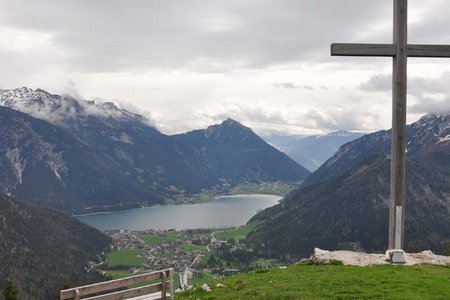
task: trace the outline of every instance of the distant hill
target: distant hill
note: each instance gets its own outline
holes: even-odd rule
[[[203,176],[202,180],[211,184],[216,184],[220,182],[224,184],[235,185],[241,182],[272,182],[276,181],[295,182],[305,178],[311,173],[303,167],[299,165],[286,155],[268,144],[258,136],[249,128],[244,126],[232,119],[227,119],[222,124],[210,126],[204,130],[196,130],[183,134],[173,136],[174,139],[184,145],[189,145],[190,149],[197,154],[198,165],[204,167],[197,172],[203,172]]]
[[[337,151],[339,147],[360,137],[364,134],[359,133],[344,131],[335,132],[323,135],[304,136],[298,135],[275,135],[264,137],[265,140],[288,155],[298,163],[312,172],[316,170]]]
[[[168,198],[193,195],[205,190],[230,188],[241,183],[258,183],[268,181],[298,183],[304,180],[310,173],[291,159],[262,140],[248,128],[233,120],[227,120],[220,124],[181,135],[169,136],[161,133],[144,117],[119,108],[112,103],[96,103],[92,101],[81,101],[69,96],[54,95],[42,90],[20,89],[0,91],[0,191],[16,196],[25,201],[74,212],[101,211],[131,208],[161,203]]]
[[[248,236],[247,242],[262,254],[286,258],[306,256],[310,255],[314,247],[333,250],[339,248],[344,243],[358,244],[368,251],[384,251],[387,247],[390,175],[390,133],[385,130],[363,137],[341,147],[338,152],[308,179],[302,187],[289,194],[281,203],[256,215],[252,221],[261,221],[265,223]],[[450,243],[450,114],[445,115],[428,115],[408,127],[408,144],[405,248],[409,251],[415,251],[429,249],[441,254]]]
[[[66,284],[73,286],[100,281],[106,279],[98,273],[86,271],[85,267],[89,261],[94,261],[97,257],[110,243],[110,239],[97,230],[86,225],[69,216],[51,209],[26,204],[0,193],[0,289],[8,277],[18,286],[20,299],[56,299],[60,289]]]

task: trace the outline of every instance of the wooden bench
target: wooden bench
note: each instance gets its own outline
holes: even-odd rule
[[[173,300],[174,296],[173,279],[174,272],[173,268],[134,276],[125,278],[87,285],[60,291],[60,300],[78,300],[82,299],[97,300],[107,300],[130,299],[136,297],[141,297],[138,299],[147,299],[144,295],[148,295],[148,299],[165,299],[168,297]],[[160,280],[158,282],[135,288],[127,289],[123,289],[129,286],[154,280]],[[167,295],[167,290],[168,288],[171,294]]]

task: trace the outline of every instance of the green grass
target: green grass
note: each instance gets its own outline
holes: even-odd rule
[[[225,189],[220,191],[216,190],[205,190],[198,194],[190,196],[179,196],[172,199],[165,199],[165,205],[191,204],[204,203],[215,201],[217,197],[229,195],[250,194],[258,194],[275,195],[284,196],[301,185],[302,182],[298,182],[297,184],[287,184],[279,182],[266,182],[262,183],[246,183],[238,185],[229,189]]]
[[[161,252],[157,254],[153,254],[157,257],[171,257],[176,255],[173,251],[167,250],[168,251]]]
[[[176,198],[172,199],[166,199],[165,202],[166,205],[170,205],[189,204],[194,204],[205,203],[209,202],[214,201],[216,197],[216,193],[213,191],[204,191],[201,193],[190,196],[180,196]]]
[[[251,223],[237,228],[224,229],[223,231],[217,233],[216,236],[219,240],[223,240],[227,241],[231,239],[233,239],[237,242],[241,241],[242,240],[248,235],[248,233],[255,229],[259,224],[260,223],[254,222]]]
[[[149,245],[158,245],[169,242],[173,241],[173,239],[169,237],[165,236],[151,235],[145,235],[144,237],[144,241]]]
[[[267,183],[250,184],[252,183],[241,184],[231,189],[229,192],[230,195],[243,194],[268,194],[284,196],[294,189],[298,187],[301,183],[300,182],[296,185],[286,184],[279,182],[278,183],[274,182],[265,182]]]
[[[119,279],[132,276],[139,275],[146,273],[147,272],[139,272],[135,274],[128,272],[128,270],[108,270],[107,272],[106,270],[106,275],[112,278],[113,279]]]
[[[141,252],[139,249],[130,249],[128,250],[122,250],[113,252],[109,254],[108,255],[108,265],[109,267],[113,267],[121,265],[131,266],[134,267],[138,267],[144,262],[144,258],[139,256]]]
[[[215,276],[210,273],[202,273],[202,275],[200,276],[194,276],[193,278],[189,279],[189,284],[192,285],[201,285],[206,282],[210,281],[216,278]]]
[[[194,290],[177,295],[177,299],[200,299],[204,300],[221,299],[338,299],[450,299],[450,267],[425,265],[417,266],[377,266],[369,267],[335,266],[326,265],[318,266],[297,265],[284,269],[275,268],[231,277],[219,280],[215,279],[209,282],[212,292],[205,292],[198,287]],[[226,284],[227,288],[216,288],[216,283]]]
[[[212,254],[211,253],[207,253],[203,256],[202,257],[200,261],[201,264],[206,264],[209,259],[210,258]]]
[[[205,251],[206,249],[206,247],[202,245],[188,244],[184,244],[180,246],[182,249],[188,252],[198,252]]]
[[[255,268],[264,268],[262,269],[270,268],[276,266],[284,266],[278,260],[274,259],[257,259],[253,264]]]

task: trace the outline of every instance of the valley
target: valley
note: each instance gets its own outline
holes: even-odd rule
[[[0,248],[0,253],[6,253],[8,261],[0,270],[2,281],[11,276],[18,283],[21,293],[32,299],[36,295],[51,295],[61,285],[123,277],[171,267],[175,268],[179,287],[215,280],[223,276],[252,272],[263,274],[296,262],[310,255],[315,246],[325,249],[356,249],[369,252],[383,252],[386,248],[389,196],[390,132],[385,130],[359,137],[342,132],[322,137],[302,138],[306,150],[320,149],[308,164],[312,171],[319,161],[324,163],[312,173],[258,136],[249,128],[230,118],[218,124],[180,134],[166,135],[151,125],[145,118],[107,102],[99,103],[51,94],[45,91],[22,88],[14,90],[0,90],[0,183],[3,205],[15,218],[0,214],[6,226],[0,227],[0,235],[6,237]],[[450,248],[450,185],[449,154],[450,114],[436,115],[428,114],[408,127],[406,243],[406,251],[429,249],[439,254],[446,254]],[[47,259],[43,246],[58,245],[55,250],[71,249],[67,270],[59,269],[52,282],[41,291],[37,283],[25,287],[18,270],[43,274],[52,263],[29,265],[26,260],[13,265],[16,248],[28,255],[36,252]],[[39,230],[46,233],[43,245],[27,228],[36,223],[41,226]],[[46,219],[46,215],[55,216],[59,224]],[[98,241],[92,248],[83,240]],[[337,150],[330,158],[326,158],[336,146]],[[52,117],[43,113],[51,110]],[[79,275],[88,270],[88,276]],[[74,114],[67,115],[67,108]]]
[[[252,229],[253,231],[255,224],[247,226],[211,229],[199,229],[178,231],[172,230],[156,230],[134,231],[125,230],[109,231],[104,232],[112,238],[113,251],[109,253],[105,262],[95,266],[94,270],[114,279],[166,268],[174,268],[177,274],[175,284],[177,288],[184,289],[192,285],[202,283],[208,280],[263,268],[269,268],[281,264],[275,259],[262,259],[255,256],[241,242]]]
[[[340,130],[340,131],[319,135],[271,135],[264,137],[265,140],[288,155],[301,165],[305,167],[312,172],[314,172],[339,149],[339,147],[363,136],[363,133],[351,132]]]
[[[254,195],[245,195],[223,196],[212,202],[183,205],[166,205],[158,207],[83,216],[77,216],[78,219],[101,230],[112,239],[112,249],[107,255],[106,261],[92,266],[92,270],[114,279],[166,268],[174,268],[176,272],[176,287],[183,289],[206,280],[279,265],[278,259],[266,259],[259,257],[243,243],[248,233],[257,228],[257,223],[246,225],[247,221],[257,212],[276,204],[282,197],[273,195]]]
[[[62,1],[0,0],[0,300],[189,300],[418,299],[450,299],[450,49],[450,5],[445,1],[390,0],[380,1],[271,1],[173,1]]]

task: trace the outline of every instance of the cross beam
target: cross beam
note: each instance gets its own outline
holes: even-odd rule
[[[406,139],[406,114],[407,92],[407,57],[414,57],[450,58],[450,46],[444,45],[407,45],[407,8],[408,4],[407,0],[394,0],[394,36],[392,44],[344,44],[340,43],[331,45],[331,55],[336,56],[358,56],[393,57],[393,85],[392,120],[391,168],[391,181],[389,225],[389,249],[403,249],[404,237],[404,227],[405,183]]]
[[[331,56],[362,56],[385,57],[394,57],[397,53],[395,44],[360,44],[338,43],[333,43],[331,46]],[[407,47],[407,57],[412,57],[444,58],[450,58],[450,46],[446,45],[433,45],[409,44]]]

